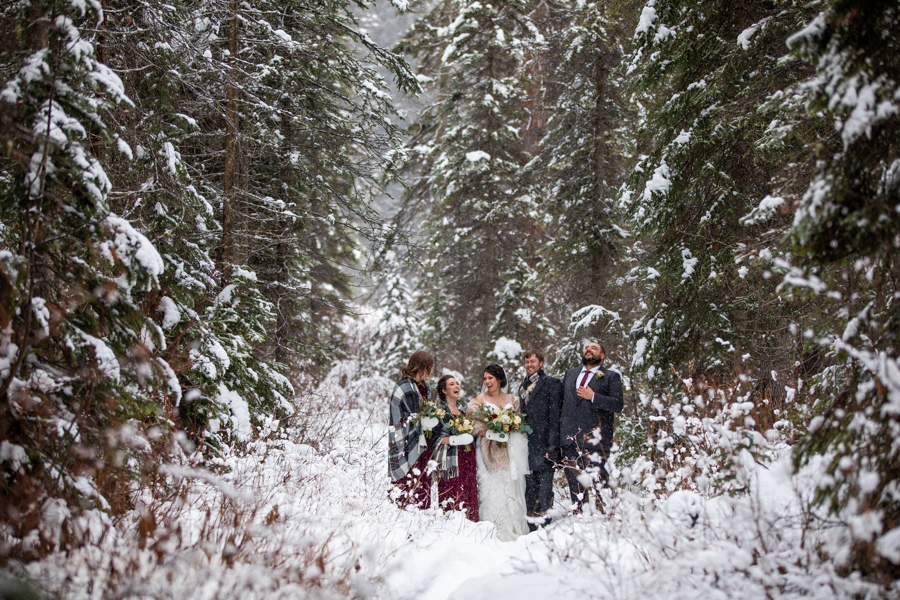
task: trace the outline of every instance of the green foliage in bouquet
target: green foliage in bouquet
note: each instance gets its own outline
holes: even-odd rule
[[[526,434],[532,434],[532,430],[525,420],[525,415],[517,413],[510,408],[505,408],[497,410],[487,410],[486,407],[482,406],[477,416],[484,421],[485,427],[489,430],[499,434],[506,434],[516,432]]]

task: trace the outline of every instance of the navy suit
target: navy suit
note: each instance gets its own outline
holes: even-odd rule
[[[594,393],[593,399],[589,400],[579,397],[576,392],[582,367],[567,370],[563,380],[563,400],[560,417],[560,443],[567,466],[565,470],[573,502],[580,506],[586,498],[586,490],[577,480],[577,474],[593,466],[599,467],[601,481],[605,484],[608,478],[605,462],[611,449],[614,430],[614,414],[623,411],[624,403],[621,376],[616,372],[601,367],[598,372],[603,377],[594,377],[586,384]],[[600,432],[600,441],[597,446],[593,441],[593,431],[598,428]],[[598,460],[590,459],[591,454],[597,455]]]

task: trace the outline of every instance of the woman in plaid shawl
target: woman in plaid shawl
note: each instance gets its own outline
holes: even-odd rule
[[[427,470],[430,454],[428,434],[431,440],[439,439],[440,423],[434,430],[438,435],[432,435],[432,431],[424,432],[417,418],[421,400],[428,398],[429,392],[426,382],[434,367],[434,357],[425,351],[416,351],[410,358],[391,394],[388,438],[389,442],[389,475],[396,488],[389,495],[400,506],[414,504],[423,509],[429,508],[431,501],[431,475]]]
[[[446,509],[465,510],[468,519],[477,522],[479,518],[479,513],[475,450],[471,436],[467,436],[470,443],[466,444],[458,439],[464,436],[452,436],[446,424],[454,417],[465,414],[464,408],[458,404],[461,388],[454,376],[446,375],[438,381],[436,388],[441,407],[446,411],[440,442],[436,444],[433,458],[437,463],[439,504]]]

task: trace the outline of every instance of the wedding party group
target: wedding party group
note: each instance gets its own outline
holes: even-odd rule
[[[523,354],[525,377],[514,394],[510,394],[506,372],[499,364],[490,364],[483,369],[481,394],[463,404],[459,379],[448,374],[440,378],[433,394],[427,383],[434,368],[434,356],[424,351],[413,352],[391,394],[388,438],[391,499],[400,506],[431,507],[433,481],[437,479],[437,499],[443,509],[462,510],[470,520],[494,523],[498,540],[509,541],[549,523],[547,512],[554,503],[553,479],[555,470],[563,469],[569,486],[573,510],[578,511],[587,500],[592,473],[598,473],[601,486],[608,482],[606,463],[612,444],[615,413],[621,412],[624,406],[621,375],[603,367],[606,354],[598,340],[585,343],[581,366],[566,370],[562,381],[543,372],[544,354],[534,349]]]

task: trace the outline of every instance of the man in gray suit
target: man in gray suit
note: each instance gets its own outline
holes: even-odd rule
[[[560,406],[562,398],[562,384],[559,379],[548,375],[543,371],[544,357],[539,350],[530,350],[524,353],[524,365],[527,377],[519,386],[520,408],[526,415],[526,421],[533,431],[528,437],[529,468],[531,473],[525,476],[526,485],[525,498],[530,530],[534,531],[538,525],[550,523],[545,514],[553,506],[553,480],[555,464],[558,460]]]
[[[598,468],[601,481],[605,486],[609,478],[605,463],[611,449],[614,427],[614,414],[622,411],[624,406],[621,376],[616,372],[601,367],[606,354],[598,341],[591,341],[586,344],[582,360],[583,366],[567,370],[563,380],[564,394],[560,417],[560,445],[573,504],[578,511],[587,499],[587,490],[578,480],[578,476],[593,466]],[[599,429],[599,443],[595,438],[594,429]]]

